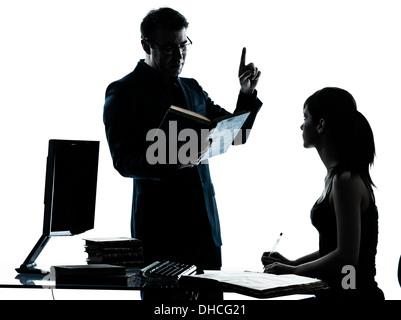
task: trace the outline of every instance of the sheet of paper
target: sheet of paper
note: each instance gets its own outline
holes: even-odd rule
[[[195,276],[215,280],[226,283],[245,287],[257,290],[264,290],[297,285],[308,285],[316,282],[320,282],[320,280],[312,278],[304,277],[291,274],[285,275],[276,275],[272,274],[248,271],[205,271],[205,274],[197,275]]]

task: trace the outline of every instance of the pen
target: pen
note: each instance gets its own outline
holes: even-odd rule
[[[270,257],[272,254],[273,253],[274,253],[278,244],[279,243],[283,233],[281,232],[274,245],[268,256]]]

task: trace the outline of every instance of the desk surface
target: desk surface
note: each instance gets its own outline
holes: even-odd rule
[[[174,281],[163,282],[152,280],[147,280],[140,276],[140,268],[133,268],[127,267],[126,272],[130,274],[134,281],[130,281],[130,285],[114,284],[83,284],[79,283],[73,284],[70,283],[66,284],[56,282],[54,274],[30,274],[18,273],[15,269],[16,265],[6,264],[0,264],[0,288],[30,288],[47,289],[51,288],[60,289],[90,289],[113,290],[134,290],[171,289],[179,287],[178,282]]]
[[[17,262],[15,265],[8,262],[6,263],[0,263],[0,288],[21,288],[26,287],[33,288],[37,287],[41,288],[42,287],[44,275],[37,274],[21,275],[16,272],[15,268],[19,266]],[[46,284],[50,284],[47,281]],[[53,284],[55,283],[50,283]]]
[[[121,285],[89,284],[60,284],[56,282],[53,274],[20,274],[16,272],[15,267],[9,264],[0,264],[0,288],[29,288],[48,289],[52,288],[59,289],[89,289],[112,290],[141,290],[146,289],[151,290],[156,288],[169,290],[167,289],[177,288],[179,284],[171,285],[172,284],[166,285],[154,282],[149,282],[140,277],[140,268],[129,268],[131,273],[135,273],[135,280],[129,285]],[[247,294],[246,292],[241,292],[220,286],[216,287],[216,283],[207,284],[208,288],[219,289],[226,293],[235,292],[248,296],[255,297],[251,294]],[[270,298],[292,295],[293,293],[277,290]],[[183,284],[187,289],[191,288],[196,291],[197,286],[187,285]],[[303,294],[314,295],[311,292],[299,292],[296,294]]]
[[[140,280],[139,274],[140,270],[137,268],[130,268],[129,271],[136,274],[138,281],[136,281],[130,285],[112,285],[78,284],[56,284],[53,274],[19,274],[15,269],[16,265],[6,264],[0,264],[0,288],[52,288],[75,289],[93,289],[126,290],[140,290],[146,288],[155,288],[155,286]]]

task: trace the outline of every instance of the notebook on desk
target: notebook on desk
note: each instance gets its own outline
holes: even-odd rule
[[[179,280],[184,285],[207,286],[219,286],[225,291],[243,294],[257,298],[268,298],[298,294],[313,294],[317,292],[328,288],[326,283],[318,279],[289,274],[285,275],[277,275],[258,272],[244,271],[205,271],[205,274],[185,275]]]

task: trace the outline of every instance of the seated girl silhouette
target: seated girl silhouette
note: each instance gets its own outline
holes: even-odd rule
[[[327,170],[324,191],[311,210],[311,221],[319,233],[319,250],[295,260],[289,260],[277,252],[272,253],[266,252],[262,254],[262,262],[265,266],[265,273],[286,274],[290,273],[322,279],[331,287],[315,297],[319,299],[384,299],[384,295],[375,282],[375,260],[378,237],[378,214],[373,190],[374,184],[368,171],[373,164],[375,155],[375,144],[372,130],[366,118],[357,110],[356,103],[352,95],[343,89],[330,87],[321,89],[308,98],[304,104],[304,122],[301,127],[305,148],[315,148]],[[353,277],[345,282],[344,277]]]

